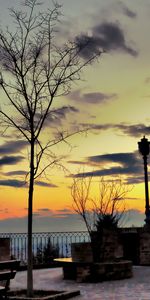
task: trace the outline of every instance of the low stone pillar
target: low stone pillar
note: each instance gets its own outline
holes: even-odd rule
[[[10,238],[0,238],[0,261],[10,260],[10,255],[11,257],[10,252]]]
[[[121,243],[118,231],[113,230],[109,230],[105,229],[103,235],[102,243],[101,256],[102,254],[101,259],[103,261],[112,261],[116,259],[121,259],[123,256],[123,247]]]
[[[92,252],[91,243],[89,242],[84,242],[82,243],[72,243],[71,246],[71,252],[72,260],[76,262],[93,262],[93,256]]]
[[[94,233],[93,231],[93,241],[94,249],[95,261],[99,262],[112,261],[116,260],[117,259],[121,259],[123,256],[123,247],[119,232],[118,230],[104,229],[103,229],[101,233],[95,231]]]

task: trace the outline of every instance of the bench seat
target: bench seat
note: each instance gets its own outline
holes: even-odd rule
[[[20,261],[18,260],[11,260],[9,261],[0,261],[0,299],[7,299],[7,293],[9,289],[10,281],[12,279],[15,277],[17,270],[20,264]]]

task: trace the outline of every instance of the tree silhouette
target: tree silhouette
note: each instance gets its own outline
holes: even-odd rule
[[[59,164],[59,159],[50,149],[55,145],[63,141],[73,133],[61,132],[55,137],[45,143],[42,137],[46,124],[46,120],[49,120],[56,112],[52,109],[52,105],[56,97],[64,95],[70,91],[72,83],[80,79],[80,73],[83,68],[90,63],[104,51],[100,50],[85,61],[82,55],[82,51],[88,46],[88,39],[81,42],[77,39],[63,43],[58,41],[57,30],[61,13],[61,7],[57,3],[53,2],[53,7],[42,12],[41,4],[36,0],[25,0],[21,10],[10,9],[10,14],[13,21],[14,22],[12,28],[0,29],[0,84],[5,100],[0,109],[1,121],[1,125],[4,134],[7,129],[13,134],[15,130],[20,138],[26,140],[28,147],[29,169],[28,177],[29,179],[28,202],[28,259],[27,288],[28,296],[32,296],[33,292],[33,284],[32,271],[33,267],[32,248],[32,218],[33,204],[34,182],[47,168],[55,164]],[[41,167],[42,158],[45,153],[48,162],[45,166]],[[7,106],[9,104],[9,111]]]
[[[106,229],[115,231],[118,227],[120,222],[124,220],[125,206],[125,200],[129,191],[131,190],[120,178],[116,178],[116,180],[104,180],[104,178],[100,178],[98,182],[99,188],[99,192],[95,200],[91,194],[92,188],[92,183],[93,177],[85,177],[83,172],[83,176],[78,178],[78,177],[73,179],[73,184],[71,190],[73,201],[73,207],[76,212],[80,215],[85,224],[88,231],[91,242],[91,246],[93,254],[93,257],[96,261],[97,257],[97,245],[102,244],[101,242],[104,230]],[[94,234],[96,231],[96,235]],[[102,250],[105,251],[105,249]]]

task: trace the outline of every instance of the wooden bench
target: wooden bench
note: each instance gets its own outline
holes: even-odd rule
[[[4,298],[7,299],[7,293],[9,289],[10,281],[10,280],[14,278],[19,267],[20,263],[20,261],[18,260],[10,260],[6,261],[0,261],[0,299]]]

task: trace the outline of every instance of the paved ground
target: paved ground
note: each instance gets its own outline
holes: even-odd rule
[[[134,300],[150,300],[150,267],[143,267],[133,267],[133,271],[134,275],[131,279],[118,280],[109,282],[95,283],[77,283],[73,281],[67,280],[63,280],[62,273],[62,268],[35,270],[34,273],[34,288],[48,289],[64,290],[79,289],[82,295],[75,297],[71,299],[82,300],[129,300],[127,299]],[[15,278],[11,284],[11,288],[26,288],[26,272],[18,272]]]

